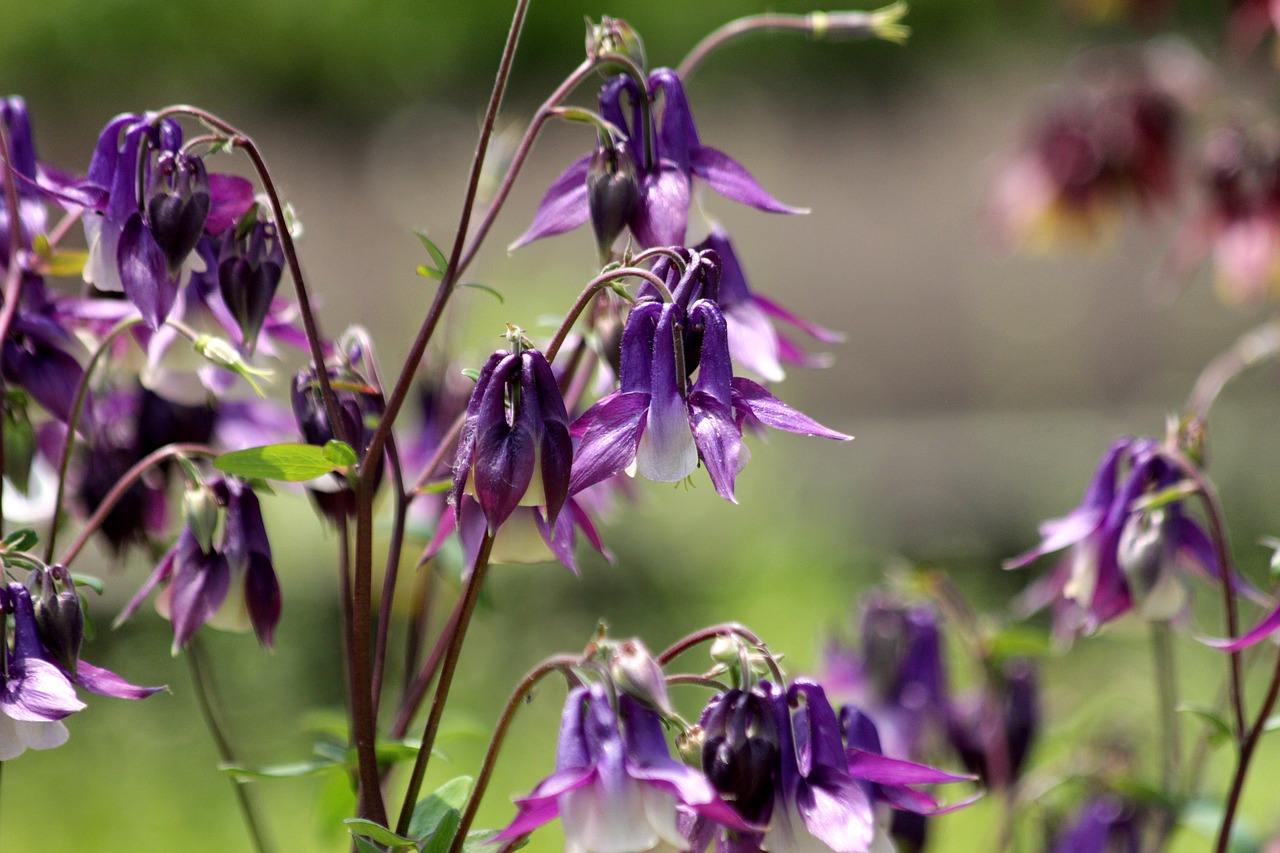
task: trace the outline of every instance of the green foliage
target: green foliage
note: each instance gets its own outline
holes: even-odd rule
[[[309,480],[354,464],[358,461],[353,449],[341,442],[331,441],[322,447],[306,444],[277,444],[241,450],[219,455],[213,463],[218,470],[243,478],[298,482]]]

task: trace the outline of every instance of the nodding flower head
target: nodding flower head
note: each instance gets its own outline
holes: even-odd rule
[[[457,517],[460,513],[463,493],[473,493],[483,512],[490,532],[495,532],[519,506],[546,507],[546,523],[554,527],[567,498],[573,451],[564,402],[553,371],[541,352],[520,347],[518,340],[515,353],[504,350],[493,353],[481,370],[467,408],[459,440],[450,499]]]
[[[92,199],[84,219],[90,249],[84,279],[101,290],[122,291],[154,330],[160,327],[174,305],[184,266],[203,233],[216,234],[243,215],[252,203],[252,186],[241,177],[208,175],[202,159],[183,146],[183,130],[175,119],[127,114],[115,117],[102,131],[85,180],[76,189]]]
[[[229,229],[224,235],[217,255],[217,279],[223,300],[237,323],[247,347],[252,351],[269,312],[282,275],[285,261],[282,245],[275,224],[255,219],[243,228]]]
[[[801,213],[806,211],[783,204],[764,191],[744,167],[724,153],[701,144],[680,77],[671,69],[657,69],[648,76],[644,93],[630,75],[620,75],[609,80],[600,94],[600,114],[621,136],[602,148],[625,146],[635,163],[636,196],[625,224],[642,247],[683,245],[688,221],[692,180],[696,177],[727,198],[768,212]],[[528,230],[514,242],[512,248],[577,228],[593,218],[591,206],[593,159],[602,156],[599,152],[577,160],[553,182],[542,200]],[[660,93],[664,104],[658,116],[652,112],[648,123],[641,114]],[[614,206],[607,221],[612,223],[621,210]],[[652,124],[649,138],[645,138],[644,129]]]

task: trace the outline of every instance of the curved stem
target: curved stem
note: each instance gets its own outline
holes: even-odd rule
[[[664,282],[653,273],[643,268],[623,267],[599,275],[586,285],[577,298],[546,349],[544,355],[549,363],[553,362],[569,331],[583,311],[602,287],[612,281],[629,276],[644,278],[658,288],[669,302],[671,295]]]
[[[448,853],[460,853],[492,775],[498,754],[516,713],[539,681],[553,672],[570,670],[578,661],[573,656],[555,656],[545,661],[527,674],[517,687],[505,707],[496,727],[460,823],[456,830]]]
[[[213,698],[214,688],[211,677],[206,671],[206,665],[201,662],[203,655],[202,644],[198,636],[193,636],[188,643],[186,655],[198,705],[205,723],[211,735],[222,763],[226,765],[238,765],[234,751],[218,720]],[[242,819],[250,836],[253,848],[258,853],[265,853],[272,849],[262,825],[261,819],[248,792],[246,783],[234,777],[229,777]]]
[[[1227,532],[1219,499],[1213,486],[1200,469],[1181,451],[1175,447],[1165,446],[1162,451],[1166,458],[1177,466],[1187,478],[1194,483],[1203,503],[1210,526],[1210,535],[1219,569],[1227,635],[1233,639],[1239,635],[1238,618],[1233,580],[1234,574],[1227,539]],[[1230,684],[1229,699],[1232,706],[1235,725],[1234,731],[1238,744],[1245,734],[1245,700],[1243,684],[1241,652],[1237,650],[1229,653]]]
[[[1224,810],[1224,815],[1215,850],[1219,853],[1225,853],[1229,850],[1232,828],[1238,809],[1250,763],[1258,743],[1265,729],[1280,694],[1280,657],[1278,659],[1266,697],[1255,721],[1241,744],[1237,764]]]
[[[765,643],[756,635],[744,626],[737,623],[723,623],[718,625],[708,627],[692,633],[673,644],[656,657],[657,662],[664,667],[678,656],[696,645],[726,636],[733,636],[744,640],[761,653],[780,687],[785,686],[785,679],[779,666]]]
[[[252,163],[269,201],[278,237],[293,282],[299,309],[328,420],[338,439],[350,444],[350,437],[345,435],[345,422],[339,415],[336,399],[327,373],[323,342],[313,310],[293,238],[288,228],[282,201],[261,152],[252,138],[228,122],[205,110],[187,105],[175,105],[156,113],[155,121],[171,115],[189,115],[230,138],[232,145],[245,151]]]
[[[436,690],[420,746],[405,794],[396,830],[401,835],[406,833],[429,761],[465,638],[487,571],[494,538],[492,533],[486,530],[474,565],[463,591],[462,606],[457,624],[451,634],[442,665]]]
[[[728,22],[706,36],[686,55],[677,68],[677,72],[682,79],[687,79],[708,56],[726,44],[748,34],[771,31],[787,31],[804,33],[817,40],[836,38],[854,39],[879,37],[899,41],[905,38],[908,32],[898,21],[906,11],[905,3],[895,3],[883,9],[871,12],[850,11],[829,13],[815,12],[804,14],[759,14]]]
[[[91,356],[84,369],[67,423],[67,432],[59,465],[55,500],[48,538],[46,542],[44,559],[47,564],[52,561],[65,493],[67,476],[74,447],[76,430],[87,399],[92,376],[98,362],[117,338],[127,330],[144,321],[139,314],[118,322],[108,333]]]
[[[107,494],[86,523],[73,543],[58,561],[61,565],[69,566],[86,544],[128,489],[150,469],[169,458],[179,456],[202,456],[213,457],[218,455],[217,451],[207,445],[199,444],[170,444],[155,451],[143,458],[124,473]]]
[[[1280,355],[1280,319],[1274,319],[1255,328],[1243,335],[1228,349],[1217,356],[1206,366],[1197,379],[1189,396],[1186,406],[1189,415],[1202,419],[1207,417],[1209,409],[1227,384],[1248,368]]]

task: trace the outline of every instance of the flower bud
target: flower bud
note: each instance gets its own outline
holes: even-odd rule
[[[640,199],[640,190],[635,163],[625,143],[598,147],[591,159],[587,179],[587,197],[592,226],[601,256],[606,257],[619,234],[626,228],[635,211]]]
[[[250,366],[239,352],[230,342],[222,338],[202,333],[193,344],[195,351],[215,365],[230,370],[245,379],[259,396],[265,396],[256,379],[271,377],[272,371]]]
[[[646,706],[658,711],[669,718],[675,715],[670,703],[665,677],[661,667],[641,641],[635,638],[616,644],[611,650],[609,661],[609,670],[614,683],[620,690]]]
[[[588,57],[596,57],[605,54],[617,54],[628,58],[643,71],[646,67],[646,57],[643,43],[639,35],[631,25],[625,21],[604,16],[598,25],[587,22],[586,50]],[[605,76],[612,76],[623,71],[617,63],[605,63],[599,68]]]
[[[208,487],[202,483],[188,485],[183,495],[183,516],[185,525],[191,530],[204,553],[212,552],[214,538],[221,515],[221,509],[218,499]]]
[[[1177,563],[1173,537],[1169,535],[1170,519],[1169,513],[1164,508],[1132,514],[1122,529],[1117,554],[1117,559],[1139,613],[1149,621],[1167,621],[1175,617],[1185,606],[1188,594],[1185,582]]]
[[[209,213],[211,201],[208,177],[201,158],[179,154],[164,156],[154,171],[165,181],[147,200],[147,214],[151,231],[164,256],[169,277],[176,277],[201,236]]]
[[[284,263],[283,249],[273,224],[256,220],[244,235],[239,235],[239,228],[229,232],[219,254],[217,274],[221,296],[239,325],[247,347],[253,349],[281,279]]]
[[[713,786],[749,822],[766,823],[775,790],[775,772],[779,759],[779,736],[774,710],[768,700],[756,691],[746,692],[734,689],[716,697],[704,712],[699,724],[705,732],[702,754],[703,769]]]
[[[64,567],[56,566],[41,573],[41,588],[39,596],[34,600],[37,630],[44,647],[57,663],[74,676],[76,671],[79,652],[84,636],[84,618],[80,598],[68,571]],[[62,582],[60,591],[55,583],[55,573]]]

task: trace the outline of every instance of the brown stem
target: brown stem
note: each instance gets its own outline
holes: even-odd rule
[[[603,286],[614,280],[631,276],[642,278],[651,283],[668,297],[670,295],[665,283],[653,273],[643,268],[625,267],[606,272],[591,280],[581,292],[557,330],[552,340],[546,349],[544,355],[549,363],[554,361],[568,333],[578,318]]]
[[[1279,657],[1263,704],[1253,725],[1249,730],[1241,745],[1237,764],[1224,810],[1223,822],[1220,829],[1215,850],[1219,853],[1227,853],[1230,846],[1231,831],[1239,806],[1249,766],[1258,743],[1265,729],[1280,694],[1280,657]]]

